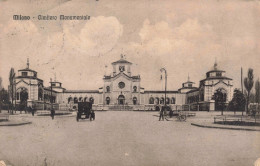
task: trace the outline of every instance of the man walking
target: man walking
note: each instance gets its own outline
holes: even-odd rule
[[[161,121],[161,118],[164,122],[164,109],[161,105],[160,108],[160,112],[159,110],[160,116],[159,117],[159,121]]]
[[[35,112],[35,107],[34,105],[32,109],[31,107],[31,111],[33,112],[31,112],[33,117]]]

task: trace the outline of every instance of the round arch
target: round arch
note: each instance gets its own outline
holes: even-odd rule
[[[133,97],[133,104],[136,105],[137,103],[137,97]]]
[[[160,104],[164,104],[164,98],[162,96],[160,99]]]
[[[74,97],[74,103],[78,103],[78,98],[76,97]]]
[[[106,104],[109,105],[110,103],[110,97],[106,97]]]
[[[93,105],[94,103],[94,99],[95,98],[91,97],[89,99],[89,103],[90,101]]]
[[[154,104],[154,98],[152,97],[150,97],[149,102],[149,104]]]

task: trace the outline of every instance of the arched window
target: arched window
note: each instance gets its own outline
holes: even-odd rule
[[[110,92],[110,86],[107,86],[106,88],[106,92]]]
[[[76,97],[74,97],[74,103],[78,103],[78,98]]]
[[[133,92],[137,92],[137,87],[135,85],[133,88]]]
[[[40,102],[43,98],[43,92],[42,88],[39,87],[38,92],[38,100],[40,100]]]
[[[109,105],[110,103],[110,97],[106,97],[106,104]]]
[[[133,104],[136,105],[137,103],[137,98],[135,97],[133,97]]]
[[[170,100],[167,96],[166,100],[166,104],[170,104]]]
[[[149,102],[149,104],[154,104],[154,98],[152,97],[150,97]]]
[[[82,97],[79,97],[79,102],[82,102]]]
[[[93,104],[94,104],[94,98],[92,97],[90,97],[89,101]]]
[[[171,104],[175,104],[175,98],[173,96],[171,99]]]
[[[16,100],[19,100],[20,93],[18,91],[16,94]]]
[[[88,97],[85,97],[84,100],[84,102],[87,102]]]
[[[160,100],[160,104],[164,104],[164,99],[163,96]]]
[[[72,101],[72,97],[69,97],[68,100],[68,104]]]
[[[155,103],[156,105],[159,104],[159,98],[157,96],[155,99]]]

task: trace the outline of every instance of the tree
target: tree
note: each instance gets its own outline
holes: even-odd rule
[[[13,115],[13,107],[14,93],[14,83],[15,75],[14,68],[11,68],[10,73],[9,71],[9,76],[10,90],[11,104],[12,104],[11,107],[11,112]]]
[[[258,103],[259,105],[260,99],[260,85],[259,78],[255,83],[255,103]]]
[[[0,89],[1,91],[3,87],[2,86],[2,78],[0,76]]]
[[[234,111],[234,115],[236,112],[237,111],[242,111],[242,115],[246,105],[246,99],[244,95],[240,90],[236,89],[234,91],[233,97],[229,104],[229,110]]]
[[[3,106],[2,100],[3,102],[2,97],[3,99],[3,94],[1,93],[2,89],[2,78],[0,76],[0,112],[1,114],[2,104]]]
[[[221,110],[221,115],[223,115],[223,112],[225,107],[226,97],[226,93],[223,92],[223,89],[217,89],[212,98],[214,101],[215,99],[215,107],[217,110]]]
[[[244,85],[246,89],[247,93],[247,97],[246,108],[247,114],[248,112],[248,107],[249,103],[250,95],[251,90],[254,84],[254,80],[253,69],[249,68],[248,71],[248,75],[245,79],[244,77]]]

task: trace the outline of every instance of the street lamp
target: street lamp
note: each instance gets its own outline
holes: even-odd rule
[[[51,88],[51,95],[50,99],[51,107],[51,111],[53,109],[52,100],[52,78],[50,78]]]
[[[164,104],[166,107],[166,98],[167,84],[167,72],[165,68],[161,68],[160,71],[165,73],[165,97]],[[162,76],[161,74],[161,78],[162,80]]]

